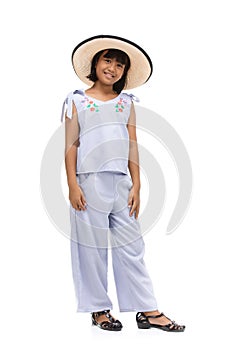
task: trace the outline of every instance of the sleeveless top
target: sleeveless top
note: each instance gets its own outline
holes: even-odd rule
[[[127,174],[128,165],[129,143],[129,138],[127,126],[131,108],[132,100],[139,101],[133,94],[120,93],[117,97],[107,101],[101,101],[89,96],[85,94],[83,89],[69,93],[63,104],[61,122],[63,122],[65,114],[72,120],[72,105],[75,104],[78,113],[79,133],[79,144],[77,154],[77,159],[76,174],[107,171],[124,173]]]

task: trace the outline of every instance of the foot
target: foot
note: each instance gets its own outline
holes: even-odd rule
[[[102,329],[114,331],[118,331],[121,330],[122,326],[121,322],[120,321],[115,319],[110,313],[110,310],[105,310],[103,311],[97,312],[93,312],[92,315],[92,324],[97,326],[101,328]]]
[[[174,321],[173,321],[167,317],[162,313],[161,314],[158,310],[154,310],[154,311],[141,312],[137,313],[136,318],[138,325],[139,328],[150,328],[152,327],[159,328],[166,331],[181,332],[185,331],[185,326],[183,325],[179,325]]]
[[[152,324],[162,325],[163,326],[168,324],[171,323],[171,320],[164,315],[158,318],[152,318],[149,316],[157,316],[161,314],[162,313],[157,310],[154,311],[146,312],[143,313],[148,317],[149,322]]]
[[[105,315],[100,315],[95,317],[96,322],[100,324],[101,323],[105,321],[110,322],[108,317]],[[114,320],[116,319],[114,318],[113,318]]]

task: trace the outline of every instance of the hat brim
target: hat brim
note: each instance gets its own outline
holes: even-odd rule
[[[73,51],[72,56],[72,64],[75,71],[80,80],[89,86],[94,83],[86,77],[90,74],[91,66],[91,62],[93,58],[96,53],[102,50],[111,49],[118,49],[125,52],[129,56],[130,62],[130,68],[127,74],[127,81],[124,89],[131,89],[139,86],[145,83],[150,77],[152,73],[153,69],[152,61],[146,52],[139,46],[131,41],[120,37],[109,35],[98,35],[85,40],[78,44]]]

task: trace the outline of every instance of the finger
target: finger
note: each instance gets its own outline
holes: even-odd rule
[[[86,210],[86,208],[84,204],[83,204],[81,200],[80,200],[78,204],[79,211],[80,210]]]
[[[135,218],[138,219],[139,213],[139,206],[137,206],[136,211]]]
[[[131,207],[133,204],[132,197],[129,197],[128,202],[128,207]]]
[[[130,211],[130,216],[132,216],[134,211],[136,210],[136,205],[134,202],[133,204]]]
[[[86,204],[87,204],[84,194],[81,198],[81,202],[82,204],[85,208],[86,210]]]
[[[79,211],[82,209],[80,208],[78,203],[74,203],[76,204],[72,204],[73,208],[78,211]]]
[[[77,210],[81,211],[82,210],[86,210],[86,200],[84,195],[81,189],[80,190],[80,196],[77,201],[76,206],[77,204]]]
[[[81,197],[77,202],[73,202],[72,205],[74,209],[78,211],[85,210],[86,209],[82,202],[81,201]]]
[[[80,188],[80,200],[84,206],[85,204],[86,206],[86,199],[84,194],[82,190]]]

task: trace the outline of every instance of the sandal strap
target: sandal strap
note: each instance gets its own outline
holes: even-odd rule
[[[183,328],[184,326],[178,324],[176,321],[172,320],[166,316],[163,314],[165,313],[161,313],[161,314],[154,316],[148,316],[146,317],[158,318],[164,316],[170,321],[170,323],[166,324],[165,327],[167,327],[171,328],[171,326],[173,326],[172,328]]]
[[[147,322],[148,322],[147,316],[143,313],[145,312],[138,312],[136,315],[136,320],[140,322],[144,322],[142,323]]]
[[[92,314],[93,318],[95,319],[102,315],[104,315],[110,320],[108,321],[104,321],[101,323],[105,322],[113,324],[113,323],[118,325],[122,323],[118,320],[114,319],[110,313],[110,310],[102,310],[104,311],[94,312]]]
[[[104,321],[99,324],[102,329],[103,326],[103,328],[107,327],[105,328],[117,328],[121,325],[117,323],[113,323],[106,321]]]
[[[98,317],[98,316],[105,315],[108,317],[107,314],[109,314],[110,310],[102,310],[104,311],[93,312],[94,315]]]
[[[167,317],[167,315],[166,317],[162,311],[159,315],[145,315],[146,317],[151,318],[159,318],[163,316],[164,316],[169,319],[171,322],[170,318]]]
[[[92,322],[97,326],[98,326],[103,329],[107,329],[109,330],[114,329],[118,330],[122,328],[122,325],[120,321],[119,320],[115,320],[110,313],[110,310],[105,310],[97,312],[92,312]],[[99,322],[98,323],[97,318],[102,315],[104,315],[109,319],[101,322]]]
[[[167,317],[162,313],[158,314],[160,315],[146,315],[146,317],[151,318],[159,318],[163,316]]]
[[[139,324],[144,325],[149,327],[140,327],[143,328],[150,328],[150,326],[152,327],[159,328],[164,330],[173,331],[183,331],[185,328],[185,326],[177,324],[176,322],[171,320],[171,319],[164,315],[164,313],[160,313],[159,315],[145,315],[145,313],[143,312],[138,312],[136,316],[136,320]],[[150,323],[149,319],[151,318],[155,318],[154,319],[162,317],[162,316],[166,317],[170,322],[164,325]]]
[[[171,321],[171,323],[166,325],[165,327],[167,327],[171,330],[174,329],[178,330],[176,329],[184,329],[185,327],[185,326],[177,324],[175,321]]]
[[[184,326],[177,324],[177,322],[173,320],[172,320],[166,316],[163,314],[165,313],[161,313],[161,314],[154,316],[147,316],[148,318],[152,317],[153,318],[158,318],[164,316],[170,321],[171,322],[165,325],[158,325],[156,326],[163,327],[171,329],[184,328]]]
[[[169,318],[163,313],[161,313],[158,315],[152,316],[154,315],[150,316],[146,316],[149,318],[155,318],[153,319],[159,318],[163,316],[167,318],[171,323],[167,324],[170,325],[175,323],[175,321],[173,321]]]
[[[137,315],[137,317],[148,319],[146,318],[153,318],[157,319],[155,318],[159,318],[163,316],[167,317],[163,314],[165,313],[161,313],[157,315],[145,315],[145,313],[143,312],[138,312]]]

